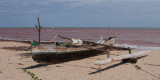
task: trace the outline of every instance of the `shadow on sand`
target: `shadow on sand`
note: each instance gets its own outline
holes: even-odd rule
[[[94,72],[89,73],[88,75],[99,73],[106,70],[117,67],[117,66],[127,63],[125,62],[122,62],[115,64],[103,69],[99,70],[98,70]]]
[[[32,53],[22,53],[17,55],[21,56],[22,58],[25,57],[23,58],[28,58],[32,56]]]
[[[121,62],[107,67],[103,69],[98,70],[94,72],[89,73],[88,75],[99,73],[106,70],[117,67],[118,66],[122,65],[126,63],[132,63],[128,61],[124,61],[126,62]],[[145,57],[147,56],[143,56],[141,57],[136,58],[134,59],[138,59],[137,60],[141,58]]]
[[[97,68],[84,66],[77,65],[65,64],[63,65],[71,66],[84,68],[88,68],[97,70]]]
[[[35,65],[24,68],[22,69],[32,69],[39,68],[47,66],[48,65],[42,64],[38,64],[36,65]]]

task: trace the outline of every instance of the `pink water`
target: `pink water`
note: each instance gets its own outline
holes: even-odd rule
[[[103,36],[104,38],[112,35],[118,34],[116,41],[117,44],[125,44],[125,43],[133,45],[146,46],[155,46],[160,47],[160,29],[109,29],[109,30],[105,28],[42,28],[41,35],[41,40],[44,41],[51,41],[57,33],[58,34],[66,37],[73,38],[78,38],[84,40],[94,41],[98,40],[100,36]],[[0,38],[7,39],[25,40],[38,40],[38,33],[36,29],[37,28],[0,28]],[[56,37],[55,41],[67,41],[58,37]]]

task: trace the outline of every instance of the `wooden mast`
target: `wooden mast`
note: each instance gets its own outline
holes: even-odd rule
[[[38,28],[37,25],[35,25],[38,31],[39,38],[38,36],[39,40],[40,41],[38,41],[40,45],[41,38],[40,40],[40,34],[42,25],[41,27],[40,24],[39,17],[37,17],[38,21]]]
[[[110,24],[107,28],[107,38],[108,40],[109,36]]]

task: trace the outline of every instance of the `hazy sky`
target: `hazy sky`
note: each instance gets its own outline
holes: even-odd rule
[[[40,18],[41,25],[45,27],[107,27],[105,26],[109,25],[112,27],[146,27],[150,28],[152,27],[156,28],[160,28],[160,0],[0,0],[0,27],[36,27],[34,26],[37,22],[37,18],[35,17],[39,16]]]

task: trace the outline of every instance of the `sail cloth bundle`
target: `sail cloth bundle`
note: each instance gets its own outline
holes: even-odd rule
[[[113,39],[107,40],[101,39],[97,41],[96,42],[96,43],[108,45],[113,45],[115,42],[115,38],[111,38]]]
[[[108,38],[107,39],[103,39],[101,35],[100,40],[96,41],[96,43],[108,45],[113,45],[115,42],[115,40],[117,36],[117,33],[115,36],[111,36]]]
[[[75,45],[79,46],[83,44],[83,41],[79,39],[73,39],[72,37],[71,42],[72,43],[70,44]]]
[[[107,59],[94,62],[95,65],[104,65],[110,63],[114,61],[120,61],[124,59],[134,58],[144,56],[151,51],[142,51],[140,52],[129,54],[124,55],[116,56],[112,58]]]

